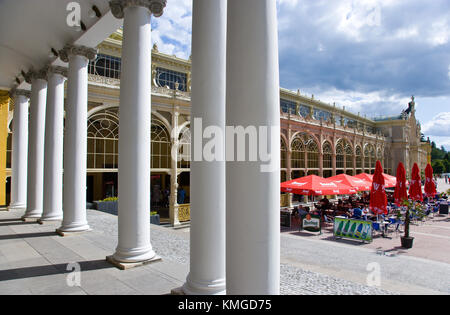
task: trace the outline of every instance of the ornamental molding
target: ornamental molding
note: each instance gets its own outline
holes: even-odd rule
[[[166,6],[167,0],[111,0],[109,3],[113,16],[119,19],[124,19],[124,9],[131,6],[138,6],[148,8],[151,13],[156,17],[160,17],[163,13]]]
[[[89,60],[93,60],[95,59],[98,52],[98,50],[97,49],[84,46],[80,46],[68,44],[61,50],[59,52],[60,59],[64,62],[69,62],[69,57],[72,56],[77,55],[86,57]]]
[[[29,100],[31,97],[31,91],[27,90],[19,89],[12,89],[9,93],[11,99],[15,98],[17,96],[23,96],[28,98]]]
[[[49,67],[47,66],[43,68],[43,69],[35,71],[36,70],[31,70],[24,74],[25,81],[29,84],[32,84],[33,81],[38,79],[47,81],[47,72]]]
[[[68,72],[68,68],[59,66],[50,66],[47,70],[47,78],[51,78],[49,77],[53,74],[57,74],[62,76],[65,78],[67,78]]]

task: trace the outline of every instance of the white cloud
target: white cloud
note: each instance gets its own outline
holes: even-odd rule
[[[435,116],[432,120],[425,123],[422,128],[422,131],[427,135],[433,136],[450,137],[450,112],[443,112]]]

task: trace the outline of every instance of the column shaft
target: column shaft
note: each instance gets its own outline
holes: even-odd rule
[[[26,208],[27,192],[27,168],[28,146],[28,115],[29,101],[27,97],[23,95],[16,95],[14,98],[14,112],[13,119],[12,142],[12,153],[11,198],[9,209],[18,209],[25,210]]]
[[[63,143],[64,121],[64,83],[65,79],[63,75],[55,73],[49,73],[47,101],[45,139],[44,183],[44,189],[43,212],[41,220],[61,220],[63,215],[63,200]]]
[[[27,207],[23,218],[40,218],[43,210],[43,192],[44,158],[45,124],[46,101],[47,93],[47,81],[41,78],[32,80],[32,90],[30,110],[29,123],[28,161],[27,182]]]
[[[88,58],[82,55],[70,54],[69,59],[66,116],[65,122],[64,147],[63,207],[63,218],[62,225],[59,230],[65,232],[81,232],[89,229],[86,216],[86,191],[87,137],[87,114],[88,92],[88,75],[87,70],[88,62]]]
[[[151,110],[151,34],[150,18],[151,14],[148,8],[137,6],[128,6],[124,10],[121,87],[120,96],[119,171],[118,231],[119,236],[117,249],[113,257],[120,262],[137,262],[149,260],[155,257],[150,241],[150,170],[151,160],[150,156]]]
[[[270,163],[261,161],[261,157],[256,161],[239,162],[227,161],[226,226],[226,280],[227,294],[235,295],[250,294],[260,295],[271,294],[279,294],[280,258],[280,218],[279,214],[280,198],[280,149],[279,70],[276,2],[272,0],[248,0],[244,1],[228,1],[227,66],[227,98],[226,121],[228,126],[272,127],[276,130],[274,139],[268,143],[267,153],[271,155],[271,160],[274,171],[263,170],[262,166]],[[227,135],[227,152],[230,149]]]
[[[191,164],[191,213],[190,246],[190,271],[183,289],[184,293],[197,295],[204,294],[225,294],[225,187],[226,181],[224,156],[218,156],[212,161],[196,161],[194,152]],[[226,64],[226,53],[227,1],[221,0],[194,0],[193,6],[192,89],[191,124],[192,148],[203,148],[202,137],[196,138],[194,129],[199,128],[203,134],[203,128],[211,126],[221,130],[221,135],[214,135],[222,138],[225,133]],[[225,151],[224,141],[220,141],[221,148],[215,148],[216,153]],[[200,125],[196,127],[197,119],[201,119]]]

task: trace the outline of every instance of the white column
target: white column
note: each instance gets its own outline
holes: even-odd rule
[[[172,147],[171,158],[171,174],[170,183],[171,189],[169,210],[169,214],[171,223],[173,227],[180,225],[179,219],[178,204],[177,200],[178,192],[178,152],[179,148],[178,133],[178,123],[179,113],[174,109],[172,112],[172,124],[174,131],[171,135],[171,143]]]
[[[11,96],[14,100],[13,128],[12,133],[12,159],[11,192],[11,202],[9,208],[11,210],[17,209],[22,210],[26,210],[27,190],[27,167],[28,145],[28,117],[29,99],[31,95],[30,91],[20,90],[13,90]]]
[[[120,111],[119,118],[120,122],[119,139],[119,169],[118,174],[119,182],[118,211],[118,245],[112,258],[117,262],[126,263],[142,262],[157,258],[150,241],[150,173],[151,159],[150,155],[151,117],[151,30],[150,20],[152,12],[150,8],[158,7],[152,5],[154,1],[133,1],[124,0],[110,2],[112,13],[118,18],[124,17],[123,30],[122,63],[120,98]],[[152,13],[158,16],[162,14],[163,6],[160,11]]]
[[[261,161],[260,155],[257,162],[227,162],[226,233],[226,275],[227,295],[256,295],[279,294],[280,258],[280,219],[279,215],[280,195],[280,148],[279,131],[280,121],[279,98],[279,73],[276,0],[246,0],[244,1],[228,1],[227,82],[227,126],[261,126],[274,127],[278,130],[268,150],[275,170],[271,172],[263,172],[260,166],[269,164]],[[227,137],[227,154],[230,148]]]
[[[60,232],[81,232],[89,229],[86,217],[86,197],[87,131],[88,89],[88,77],[87,68],[89,59],[94,59],[96,55],[96,50],[85,47],[68,45],[60,53],[61,59],[65,62],[69,62],[67,90],[67,97],[64,142],[64,156],[63,160],[64,164],[63,191],[63,217],[62,226],[57,230]]]
[[[56,67],[50,67],[48,74],[47,105],[46,114],[45,143],[44,178],[44,188],[43,211],[40,221],[45,221],[62,220],[63,214],[63,206],[62,202],[63,196],[63,143],[64,121],[64,83],[67,72],[66,68]]]
[[[47,90],[46,69],[36,72],[29,72],[26,77],[27,82],[32,85],[32,90],[29,121],[28,163],[27,180],[27,205],[25,213],[22,218],[24,219],[31,218],[39,219],[42,215],[43,199],[43,184],[44,162],[44,152],[45,118]]]
[[[194,152],[191,161],[191,182],[190,264],[190,271],[183,289],[186,294],[198,295],[205,294],[225,294],[225,179],[225,164],[224,157],[218,157],[220,161],[196,161]],[[191,116],[192,152],[197,148],[203,149],[202,139],[195,136],[195,129],[200,127],[201,133],[209,126],[219,127],[225,135],[225,102],[226,80],[226,26],[227,0],[194,0],[193,5],[192,56],[192,99]],[[196,119],[202,119],[201,123],[196,127]],[[223,153],[226,145],[222,143]]]

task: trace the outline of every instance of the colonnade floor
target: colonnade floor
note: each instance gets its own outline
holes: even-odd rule
[[[180,254],[169,252],[178,249],[173,244],[186,241],[185,232],[169,231],[171,236],[167,237],[167,228],[152,225],[152,235],[160,245],[155,250],[159,256],[163,256],[162,261],[140,267],[122,271],[108,263],[105,258],[113,253],[117,244],[117,217],[93,210],[88,210],[88,219],[92,230],[84,233],[62,237],[55,234],[55,229],[59,227],[60,222],[52,222],[41,225],[34,222],[21,222],[22,211],[0,211],[0,294],[119,294],[153,294],[157,295],[170,293],[172,289],[179,287],[184,283],[188,272],[189,263],[185,258],[185,253]]]

